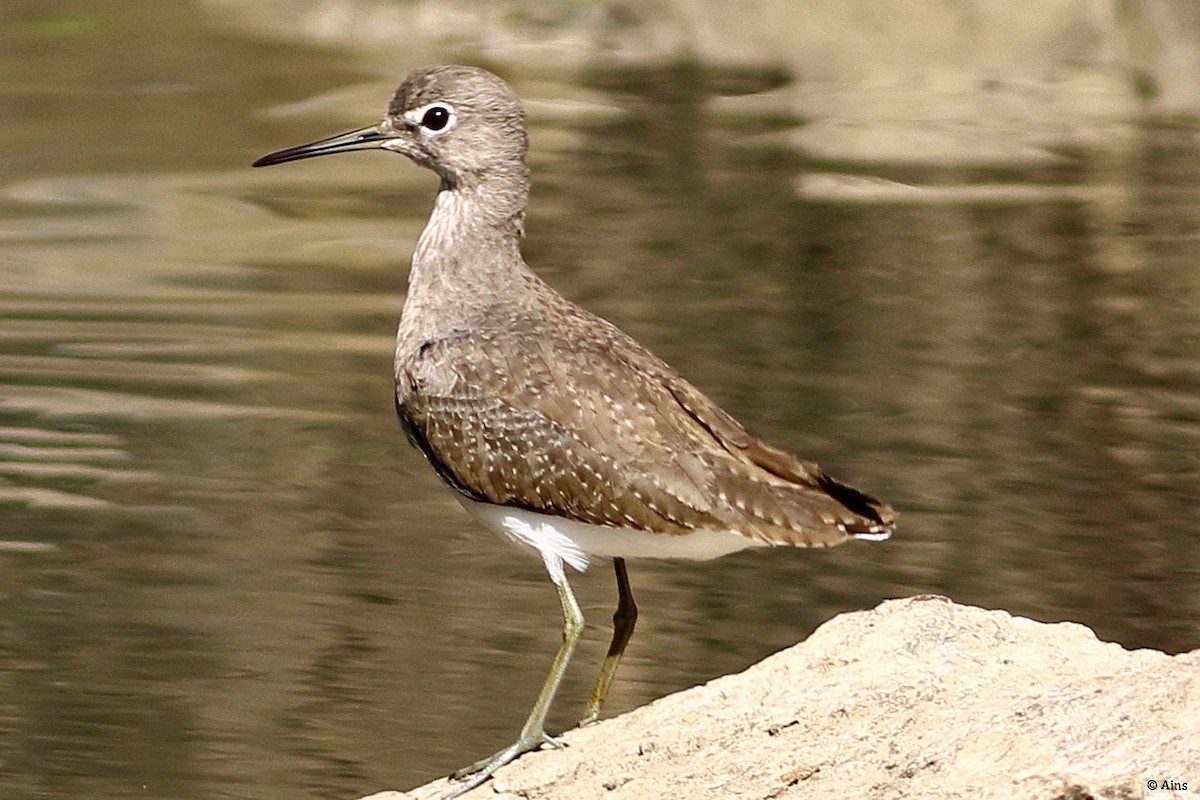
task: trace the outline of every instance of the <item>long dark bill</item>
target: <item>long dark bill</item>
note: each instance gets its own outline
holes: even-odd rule
[[[253,162],[253,167],[263,167],[298,160],[331,154],[378,148],[390,137],[381,132],[377,126],[371,126],[337,135],[318,141],[274,152],[264,156]]]

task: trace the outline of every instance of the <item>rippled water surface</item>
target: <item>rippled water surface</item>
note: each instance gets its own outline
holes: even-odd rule
[[[0,780],[5,798],[335,798],[415,785],[505,745],[526,714],[559,640],[558,604],[538,562],[476,529],[395,427],[389,363],[409,255],[435,192],[436,178],[387,153],[356,154],[251,172],[247,163],[264,152],[375,121],[393,82],[342,54],[240,40],[173,6],[129,4],[129,12],[10,14],[0,42],[0,530]],[[1200,647],[1200,132],[1188,121],[1133,121],[1102,146],[1066,149],[1037,166],[980,168],[814,163],[778,136],[802,121],[717,100],[778,89],[778,76],[678,66],[517,83],[532,102],[535,183],[526,256],[552,284],[646,342],[757,432],[896,504],[902,527],[892,542],[819,552],[744,553],[706,564],[636,563],[630,569],[643,616],[607,709],[614,714],[750,663],[801,639],[833,614],[924,591],[1046,620],[1075,620],[1124,645],[1178,651]],[[591,627],[551,718],[556,729],[577,719],[606,644],[614,589],[606,565],[575,581]],[[379,101],[350,117],[347,85]]]

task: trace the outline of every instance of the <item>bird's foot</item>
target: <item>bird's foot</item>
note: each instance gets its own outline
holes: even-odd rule
[[[524,735],[513,744],[493,755],[454,772],[449,777],[451,781],[461,781],[449,794],[445,795],[444,800],[451,800],[477,787],[485,782],[499,769],[515,760],[525,753],[536,750],[544,745],[557,749],[566,747],[565,743],[541,731],[531,735]]]
[[[600,710],[599,706],[593,707],[589,706],[585,711],[584,715],[580,720],[578,724],[579,727],[584,727],[593,724],[599,720],[600,716]]]

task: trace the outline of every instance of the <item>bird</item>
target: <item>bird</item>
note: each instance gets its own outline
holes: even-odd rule
[[[825,547],[851,539],[884,540],[893,534],[896,514],[890,506],[824,473],[817,465],[756,437],[674,369],[616,326],[563,297],[527,265],[521,252],[531,180],[526,158],[530,146],[523,103],[507,82],[491,72],[474,66],[440,65],[413,70],[394,93],[381,123],[262,156],[252,166],[261,167],[332,154],[375,149],[401,154],[441,178],[430,218],[415,246],[394,354],[395,407],[402,429],[467,511],[486,527],[541,557],[563,609],[563,638],[544,684],[514,744],[451,775],[451,798],[477,787],[522,754],[561,742],[545,733],[545,719],[585,623],[567,578],[566,566],[582,573],[593,559],[612,559],[618,592],[612,639],[580,724],[596,721],[639,614],[629,583],[627,558],[711,559],[755,546]]]

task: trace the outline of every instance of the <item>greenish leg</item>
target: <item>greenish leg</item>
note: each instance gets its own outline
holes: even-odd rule
[[[561,748],[561,743],[546,734],[544,730],[545,719],[565,673],[571,656],[581,636],[584,625],[583,615],[565,577],[555,582],[564,616],[563,640],[553,662],[548,676],[530,714],[515,743],[491,756],[457,771],[450,776],[452,780],[463,780],[444,799],[449,800],[475,788],[485,782],[500,768],[527,752],[537,749],[545,744]]]
[[[633,633],[637,618],[637,609],[630,587],[624,558],[614,558],[614,566],[618,589],[618,606],[613,616],[614,629],[613,636],[608,653],[602,665],[599,677],[588,703],[580,725],[587,725],[599,719],[600,711],[622,655]]]

